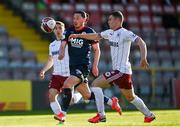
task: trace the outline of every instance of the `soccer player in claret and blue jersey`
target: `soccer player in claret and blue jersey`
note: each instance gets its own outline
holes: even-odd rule
[[[95,92],[99,93],[94,97],[101,98],[102,98],[103,94],[101,88],[107,88],[112,86],[113,85],[117,85],[122,94],[126,97],[126,99],[136,107],[145,117],[144,116],[144,121],[145,123],[149,123],[153,121],[155,119],[155,115],[150,111],[144,103],[142,99],[137,96],[134,92],[134,90],[132,80],[132,72],[131,65],[129,61],[129,58],[131,43],[137,44],[139,46],[140,50],[141,58],[140,63],[140,67],[145,68],[149,67],[148,66],[147,58],[147,50],[146,45],[142,38],[136,35],[132,32],[122,27],[123,22],[124,18],[123,14],[119,11],[114,11],[116,12],[113,12],[109,15],[108,22],[110,29],[104,31],[98,34],[85,34],[87,35],[80,34],[73,34],[68,37],[71,38],[83,38],[91,40],[98,40],[103,39],[103,38],[108,40],[110,45],[111,51],[112,64],[113,70],[107,72],[95,79],[92,84],[93,87],[100,87]],[[103,105],[104,105],[103,101],[97,106],[101,107],[101,113],[99,113],[94,117],[89,119],[88,121],[92,123],[97,123],[103,116]]]
[[[62,42],[59,55],[59,59],[63,59],[64,55],[65,46],[68,45],[69,59],[70,75],[66,80],[64,83],[63,87],[62,96],[62,105],[61,103],[62,108],[62,112],[55,116],[54,118],[60,121],[60,122],[64,122],[65,121],[66,113],[69,107],[70,101],[72,97],[71,87],[75,86],[77,91],[80,92],[85,100],[96,100],[94,101],[99,102],[102,100],[99,100],[95,99],[95,95],[94,94],[97,89],[93,87],[92,92],[91,92],[88,85],[88,81],[87,76],[89,75],[90,69],[90,58],[91,46],[94,52],[94,59],[92,65],[92,73],[94,76],[98,76],[98,65],[100,54],[99,44],[94,41],[85,39],[79,38],[68,40],[70,34],[78,34],[95,33],[95,31],[91,28],[86,26],[86,25],[88,18],[88,14],[82,11],[78,11],[74,13],[73,22],[74,26],[66,30],[65,35],[65,40]],[[102,99],[115,110],[121,114],[121,109],[118,103],[118,100],[115,96],[111,99],[107,97],[103,97]],[[107,118],[103,118],[102,120],[101,118],[101,122],[105,122]]]

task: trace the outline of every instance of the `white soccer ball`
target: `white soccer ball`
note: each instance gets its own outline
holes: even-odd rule
[[[51,33],[54,29],[56,25],[56,21],[52,18],[50,17],[45,17],[44,19],[43,17],[41,24],[41,28],[43,31],[43,32],[47,33]]]

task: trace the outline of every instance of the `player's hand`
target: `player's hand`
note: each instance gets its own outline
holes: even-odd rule
[[[140,63],[140,67],[147,69],[149,66],[148,61],[147,63],[147,59],[141,59]]]
[[[68,39],[70,40],[70,39],[74,38],[78,38],[78,34],[71,34]]]
[[[64,57],[64,53],[60,53],[58,57],[59,60],[62,60]]]
[[[45,71],[41,70],[39,74],[39,78],[42,79],[44,79],[45,75]]]
[[[97,66],[93,66],[92,68],[92,72],[93,76],[97,77],[99,75],[99,71]]]

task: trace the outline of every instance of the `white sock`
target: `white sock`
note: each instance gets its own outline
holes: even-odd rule
[[[50,102],[50,106],[52,110],[54,113],[55,114],[59,114],[61,111],[61,109],[57,103],[58,102],[53,101],[55,102]]]
[[[142,113],[146,116],[151,116],[151,112],[150,111],[144,103],[142,99],[141,99],[137,96],[135,96],[134,100],[131,101],[132,104]]]
[[[95,96],[95,101],[97,108],[99,114],[103,116],[105,116],[104,105],[104,97],[102,89],[98,87],[92,87],[91,89]]]
[[[71,104],[74,104],[79,102],[82,97],[82,95],[78,92],[77,92],[73,94],[73,99],[71,100]]]
[[[112,106],[112,100],[110,98],[107,103],[109,106]]]

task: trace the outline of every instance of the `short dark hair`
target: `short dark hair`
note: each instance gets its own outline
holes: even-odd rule
[[[75,14],[78,13],[79,14],[84,18],[89,18],[89,16],[86,12],[82,11],[75,11],[74,15]]]
[[[116,18],[118,18],[123,21],[124,19],[124,17],[121,11],[115,11],[110,14],[111,15]]]
[[[58,24],[62,26],[63,27],[65,27],[65,24],[64,23],[60,21],[56,21],[56,24]]]

